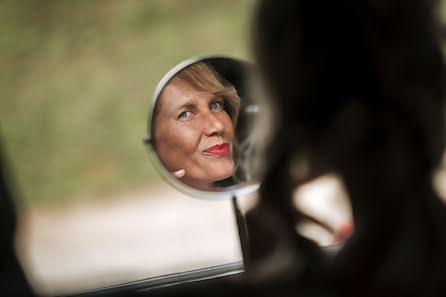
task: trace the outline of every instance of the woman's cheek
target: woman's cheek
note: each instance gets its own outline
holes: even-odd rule
[[[179,142],[182,148],[186,151],[191,152],[195,151],[199,143],[201,138],[200,127],[196,125],[183,125],[177,130],[178,134],[176,138],[180,140]]]
[[[224,122],[225,126],[225,131],[227,139],[231,141],[231,143],[233,142],[234,134],[234,128],[231,119],[227,113],[225,112],[223,112],[223,116],[222,121]]]

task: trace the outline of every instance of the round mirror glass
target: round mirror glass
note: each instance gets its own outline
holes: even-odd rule
[[[145,140],[149,147],[153,161],[161,174],[171,185],[184,192],[199,198],[220,199],[249,193],[258,189],[258,185],[250,169],[254,142],[252,131],[253,122],[258,112],[258,107],[251,101],[248,84],[252,69],[248,63],[228,57],[206,57],[204,58],[192,58],[177,65],[163,77],[155,90],[149,115],[148,135]]]

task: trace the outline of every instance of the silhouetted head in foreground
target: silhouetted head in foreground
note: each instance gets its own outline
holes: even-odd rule
[[[442,296],[446,291],[444,280],[446,273],[446,210],[432,189],[432,173],[440,162],[444,149],[445,68],[434,11],[436,1],[417,0],[331,1],[285,1],[263,0],[259,8],[255,24],[255,48],[265,84],[276,112],[273,138],[267,152],[266,171],[258,206],[248,214],[248,230],[251,240],[251,257],[246,269],[255,277],[261,275],[273,282],[289,284],[276,287],[277,291],[293,292],[315,296],[351,295],[360,296]],[[354,234],[335,258],[325,258],[316,245],[295,232],[295,225],[305,217],[292,205],[292,191],[303,182],[329,172],[334,172],[342,178],[352,205],[355,228]],[[302,174],[292,174],[301,165],[297,160],[305,160],[309,170]]]

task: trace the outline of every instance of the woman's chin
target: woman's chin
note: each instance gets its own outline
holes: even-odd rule
[[[218,172],[219,173],[218,175],[214,175],[214,182],[217,181],[223,180],[232,176],[233,176],[234,172],[234,167],[233,163],[229,163],[231,164],[226,164],[226,166],[221,166],[220,168],[216,168],[214,172]]]
[[[181,179],[182,182],[192,187],[203,190],[208,190],[214,188],[213,183],[230,178],[234,172],[234,168],[233,164],[225,164],[227,166],[215,166],[212,168],[202,172],[203,173],[191,176],[187,176],[187,173],[185,178]]]

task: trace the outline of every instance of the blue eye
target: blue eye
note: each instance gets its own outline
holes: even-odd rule
[[[222,108],[223,104],[222,102],[213,102],[215,103],[211,103],[209,106],[210,109],[213,110],[217,110]]]
[[[178,119],[185,119],[190,115],[190,111],[183,111],[178,117]]]

